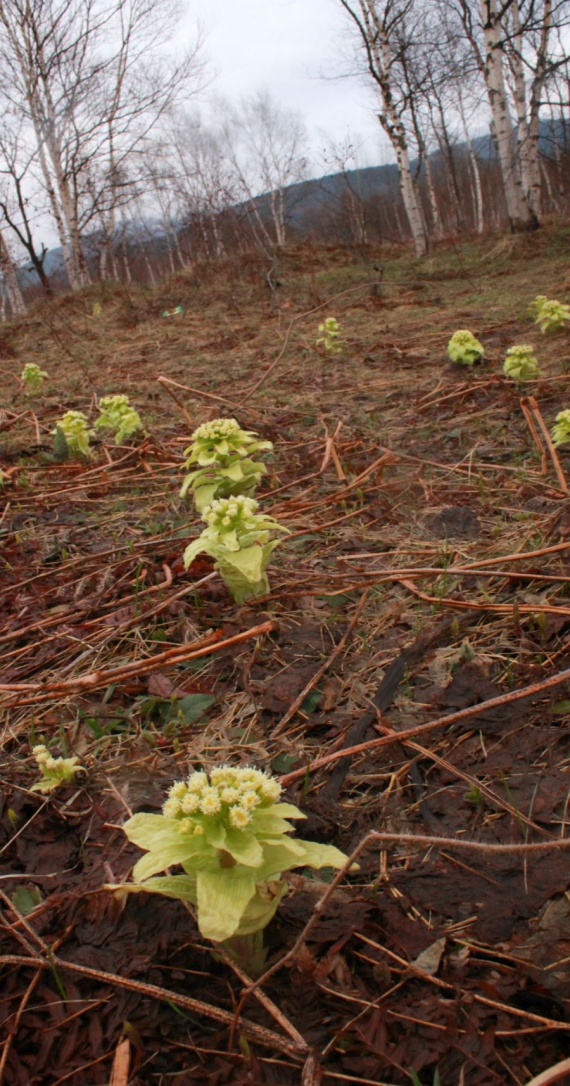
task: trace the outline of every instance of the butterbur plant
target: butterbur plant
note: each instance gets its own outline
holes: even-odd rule
[[[50,375],[34,363],[26,363],[22,371],[21,379],[25,387],[26,392],[31,395],[36,395],[41,393],[44,380]]]
[[[341,331],[339,323],[334,317],[328,317],[323,322],[318,325],[318,336],[316,341],[317,347],[322,347],[328,354],[337,354],[341,352],[343,345],[341,337]]]
[[[204,509],[202,518],[206,525],[198,539],[189,544],[184,553],[184,564],[187,569],[200,553],[206,553],[215,559],[215,566],[238,604],[266,594],[269,590],[266,568],[273,551],[279,544],[279,540],[270,540],[270,534],[275,531],[288,532],[288,530],[269,516],[257,512],[258,504],[254,499],[241,495],[235,497],[216,499]]]
[[[185,467],[189,472],[185,479],[180,493],[183,498],[191,490],[198,513],[202,512],[214,499],[242,495],[251,495],[267,469],[263,462],[251,459],[251,455],[272,450],[272,442],[259,440],[255,432],[243,430],[234,418],[219,418],[200,425],[192,435],[192,444],[183,452],[186,457]]]
[[[55,428],[52,432],[54,434],[56,447],[64,445],[68,454],[78,454],[90,458],[91,452],[89,447],[90,433],[86,416],[81,411],[69,410],[61,419],[57,420]]]
[[[566,324],[570,322],[570,306],[548,298],[546,296],[538,295],[531,304],[530,309],[535,318],[535,322],[540,328],[542,333],[555,332],[564,328]]]
[[[447,350],[448,356],[452,362],[458,363],[469,367],[481,361],[484,354],[484,349],[482,345],[473,335],[469,330],[458,330],[453,335],[448,344]]]
[[[99,408],[100,414],[95,423],[96,428],[111,430],[115,436],[115,443],[120,444],[127,438],[143,428],[138,412],[130,404],[128,396],[121,394],[103,396],[99,402]]]
[[[540,370],[538,362],[534,354],[534,346],[526,344],[524,345],[515,345],[507,350],[503,368],[504,375],[511,378],[516,381],[525,381],[532,380],[540,376]]]
[[[186,781],[175,782],[170,789],[161,815],[141,813],[135,815],[122,826],[128,839],[146,852],[133,869],[134,885],[107,887],[124,892],[155,892],[190,903],[196,907],[198,927],[203,937],[219,944],[242,937],[253,937],[268,925],[287,889],[283,874],[294,868],[342,867],[348,858],[335,847],[291,838],[292,822],[306,817],[295,805],[279,802],[282,790],[277,780],[256,769],[223,766],[209,772],[193,772]],[[154,877],[175,865],[180,865],[184,873]]]
[[[37,791],[43,793],[50,793],[61,785],[73,782],[77,773],[83,771],[83,767],[78,764],[79,760],[77,757],[65,758],[59,757],[53,758],[45,746],[41,744],[34,747],[32,752],[41,774],[40,780],[31,786],[31,791]]]
[[[555,423],[551,431],[552,440],[555,447],[570,443],[570,409],[564,409],[556,415]]]

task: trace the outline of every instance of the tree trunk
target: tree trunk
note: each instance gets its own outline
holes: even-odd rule
[[[481,0],[485,46],[485,54],[484,74],[492,117],[492,128],[499,161],[510,225],[514,231],[527,229],[532,225],[534,217],[524,197],[520,165],[516,152],[514,133],[508,103],[503,71],[504,51],[500,22],[497,10],[496,0]]]

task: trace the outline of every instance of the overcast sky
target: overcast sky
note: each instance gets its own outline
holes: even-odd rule
[[[370,165],[393,160],[374,114],[374,99],[363,78],[350,74],[351,36],[347,17],[338,0],[188,0],[188,26],[200,22],[206,34],[206,45],[215,78],[211,90],[233,101],[266,89],[276,102],[301,114],[310,136],[312,173],[324,173],[319,150],[325,145],[321,133],[326,132],[337,142],[349,137],[362,143],[359,165]]]

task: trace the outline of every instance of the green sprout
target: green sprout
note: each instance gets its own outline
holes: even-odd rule
[[[330,354],[337,354],[341,352],[343,347],[343,343],[341,337],[341,331],[339,323],[334,317],[328,317],[323,322],[318,325],[318,336],[316,342],[317,347],[323,347],[326,352]]]
[[[570,409],[564,409],[556,415],[555,423],[551,430],[551,435],[555,447],[570,443]]]
[[[103,314],[103,307],[99,302],[95,302],[92,307],[92,314],[94,318],[99,319]]]
[[[56,425],[53,431],[56,449],[61,453],[63,445],[68,453],[75,453],[87,457],[91,456],[89,445],[90,433],[86,416],[81,412],[70,409],[61,419],[57,420]]]
[[[548,300],[546,296],[538,295],[531,304],[530,309],[535,318],[535,323],[539,325],[542,333],[559,331],[565,327],[566,323],[570,322],[570,306],[559,302],[555,300]]]
[[[115,443],[118,445],[139,430],[142,430],[142,424],[138,412],[130,405],[128,395],[117,394],[102,397],[99,402],[99,408],[100,414],[95,423],[95,428],[109,429],[115,433]]]
[[[183,309],[180,305],[171,310],[172,311],[166,310],[162,312],[162,318],[168,318],[172,316],[179,315],[183,315]]]
[[[79,763],[78,757],[64,758],[60,757],[55,758],[50,755],[45,745],[41,744],[34,747],[32,751],[41,774],[40,780],[31,787],[31,791],[36,791],[47,794],[63,784],[73,782],[77,773],[85,769]]]
[[[31,395],[35,395],[41,393],[44,379],[50,375],[34,363],[26,363],[22,371],[21,378],[27,393]]]
[[[217,499],[204,509],[202,517],[207,526],[198,538],[188,545],[184,553],[184,564],[187,569],[199,553],[206,553],[215,559],[215,566],[238,604],[266,594],[270,589],[265,571],[272,553],[279,543],[278,539],[270,542],[270,532],[275,531],[289,531],[269,516],[257,512],[258,504],[254,499],[240,495],[235,497]]]
[[[516,381],[523,381],[532,380],[540,376],[540,370],[538,362],[534,354],[534,346],[525,344],[523,345],[515,345],[507,350],[503,368],[504,375],[511,378]]]
[[[472,334],[469,330],[458,330],[453,335],[448,343],[447,352],[451,361],[467,366],[472,366],[476,363],[480,362],[484,354],[484,349],[482,345]]]
[[[279,802],[282,789],[277,780],[256,769],[223,766],[209,772],[193,772],[187,780],[173,783],[161,814],[137,813],[123,825],[127,839],[147,852],[133,868],[134,884],[107,887],[124,892],[154,892],[190,903],[196,907],[199,930],[204,938],[220,944],[237,936],[252,936],[264,929],[273,917],[288,887],[282,875],[295,867],[342,868],[348,858],[337,847],[289,838],[294,826],[288,820],[306,818],[293,804]],[[184,873],[153,877],[175,865],[181,865]]]
[[[267,471],[265,464],[260,461],[252,460],[249,455],[274,448],[271,442],[257,440],[256,432],[243,430],[235,419],[218,418],[199,426],[192,435],[192,444],[183,452],[187,459],[184,466],[187,470],[197,465],[185,478],[180,494],[183,498],[188,490],[192,491],[197,510],[201,513],[214,499],[243,495],[251,495],[262,477]]]

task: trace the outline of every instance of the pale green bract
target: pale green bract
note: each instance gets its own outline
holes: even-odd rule
[[[121,444],[124,439],[130,437],[139,430],[142,430],[142,424],[138,413],[130,404],[128,396],[121,394],[103,396],[99,402],[99,408],[100,414],[95,423],[95,428],[109,429],[115,433],[115,444]]]
[[[269,516],[257,512],[258,504],[254,499],[239,495],[235,497],[216,499],[203,510],[203,519],[207,526],[198,538],[188,545],[184,553],[184,564],[187,569],[199,553],[206,553],[215,559],[215,566],[238,604],[265,594],[270,590],[265,571],[272,553],[279,541],[270,539],[270,532],[275,531],[287,532],[289,531]]]
[[[564,409],[556,415],[555,423],[551,430],[551,434],[554,446],[557,447],[570,442],[570,409]]]
[[[335,847],[289,838],[294,827],[289,820],[306,818],[293,804],[278,802],[282,791],[279,781],[256,769],[225,767],[212,770],[209,775],[202,771],[192,773],[188,779],[172,784],[161,815],[138,813],[127,821],[123,828],[129,840],[147,852],[132,870],[135,884],[107,887],[124,892],[154,892],[188,902],[196,907],[198,926],[203,936],[219,944],[238,936],[251,936],[267,926],[287,888],[282,874],[296,867],[343,867],[348,857]],[[185,874],[154,877],[173,865],[180,865]]]
[[[44,379],[50,375],[34,363],[26,363],[22,371],[21,379],[25,386],[27,392],[32,395],[39,394],[42,390]]]
[[[507,350],[502,373],[516,381],[523,381],[532,380],[540,376],[540,370],[538,362],[534,354],[534,346],[526,344],[513,346]]]
[[[79,760],[77,757],[65,758],[53,758],[45,746],[41,744],[34,747],[32,751],[41,774],[40,780],[32,786],[30,790],[45,793],[49,793],[63,784],[73,782],[76,773],[83,771],[83,767],[78,764]]]
[[[339,323],[334,317],[328,317],[323,322],[318,325],[318,336],[316,341],[317,347],[323,347],[326,352],[330,354],[340,353],[343,346],[341,338],[341,331]]]
[[[447,352],[451,361],[467,366],[471,366],[480,361],[484,354],[484,349],[482,345],[473,335],[469,330],[458,330],[453,335],[448,343]]]
[[[570,306],[548,298],[546,296],[538,295],[531,304],[530,309],[531,313],[535,316],[535,323],[539,325],[542,333],[553,332],[560,330],[570,321]]]
[[[189,472],[185,479],[180,493],[183,498],[191,489],[197,510],[201,513],[214,499],[242,495],[251,495],[267,470],[264,462],[251,460],[250,455],[265,450],[270,451],[273,447],[271,442],[258,440],[255,431],[243,431],[235,419],[219,418],[199,426],[192,436],[192,444],[183,452],[186,457],[185,468],[190,470],[194,464],[199,466]]]
[[[56,437],[58,429],[62,435],[63,434],[68,452],[75,453],[89,457],[91,454],[89,446],[90,437],[90,433],[86,416],[82,412],[70,410],[60,419],[56,422],[56,426],[52,432]]]

